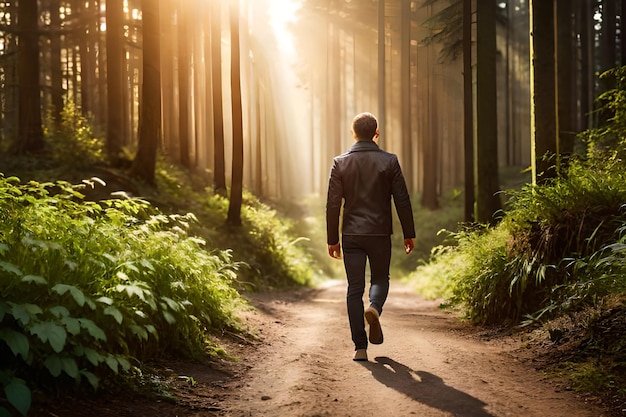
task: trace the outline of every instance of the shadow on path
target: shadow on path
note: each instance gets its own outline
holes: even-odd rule
[[[416,371],[387,357],[376,357],[374,362],[358,362],[371,371],[372,375],[381,383],[395,390],[420,403],[452,414],[456,416],[473,417],[495,417],[484,409],[486,403],[452,387],[446,385],[440,377],[424,371]]]

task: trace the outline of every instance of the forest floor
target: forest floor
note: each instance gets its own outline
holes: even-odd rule
[[[216,360],[206,364],[170,361],[158,364],[160,385],[167,388],[168,395],[155,398],[123,391],[115,395],[99,395],[94,398],[66,398],[33,405],[31,416],[90,416],[94,417],[211,416],[315,417],[320,416],[434,416],[495,417],[512,416],[535,417],[604,417],[613,415],[600,399],[575,393],[566,383],[548,376],[544,366],[546,361],[517,334],[469,326],[450,313],[440,310],[436,301],[426,301],[404,285],[394,282],[381,321],[385,339],[383,345],[369,345],[369,362],[354,362],[344,300],[345,284],[341,281],[329,281],[316,288],[276,293],[255,294],[249,297],[253,309],[244,313],[246,322],[257,335],[249,340],[226,335],[220,342],[239,360]]]

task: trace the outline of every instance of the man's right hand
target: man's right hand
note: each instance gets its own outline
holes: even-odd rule
[[[409,239],[404,239],[404,244],[405,252],[407,255],[411,253],[413,251],[414,247],[414,239],[408,238]]]
[[[328,245],[328,252],[331,257],[336,259],[340,259],[341,257],[341,246],[339,241],[338,243],[337,243],[333,245]]]

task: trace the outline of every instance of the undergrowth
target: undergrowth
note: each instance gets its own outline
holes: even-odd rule
[[[159,172],[160,188],[149,197],[152,203],[120,193],[114,198],[97,202],[84,200],[84,193],[101,182],[95,178],[78,185],[63,181],[41,183],[34,181],[24,184],[16,177],[0,177],[0,340],[0,379],[6,395],[0,402],[0,416],[12,409],[25,415],[31,403],[31,387],[65,386],[70,381],[97,389],[104,379],[138,373],[143,361],[164,356],[198,357],[207,353],[221,354],[221,348],[210,341],[210,334],[224,330],[243,331],[236,312],[246,304],[239,292],[310,284],[313,279],[312,261],[303,244],[307,239],[294,237],[290,220],[279,216],[275,210],[246,192],[242,213],[243,225],[237,229],[224,225],[229,201],[205,187],[194,189],[174,166]],[[181,213],[183,208],[192,208],[194,213]]]
[[[568,378],[576,391],[591,392],[604,397],[614,409],[623,410],[626,403],[626,358],[623,353],[626,343],[624,322],[626,318],[626,158],[626,99],[626,66],[606,72],[602,77],[613,77],[615,87],[599,97],[599,111],[603,124],[581,133],[579,137],[583,151],[569,159],[566,168],[550,182],[509,192],[509,200],[500,223],[492,227],[481,227],[451,232],[452,241],[435,249],[429,262],[411,275],[423,288],[430,289],[429,296],[445,299],[443,306],[460,310],[468,320],[478,324],[515,326],[538,331],[548,328],[546,356],[555,359],[551,369]],[[556,324],[566,322],[568,317],[572,318],[570,325]]]
[[[213,247],[228,248],[236,248],[232,253],[233,260],[242,264],[238,272],[235,282],[239,290],[252,291],[274,289],[283,289],[296,286],[309,285],[316,279],[316,269],[308,248],[309,241],[304,230],[297,230],[295,220],[283,215],[268,203],[264,202],[245,189],[241,214],[242,224],[239,228],[226,225],[226,220],[229,202],[227,197],[214,192],[205,179],[194,177],[191,181],[185,178],[188,174],[174,166],[168,165],[166,170],[163,166],[157,173],[160,203],[170,207],[175,211],[181,208],[192,209],[200,221],[192,226],[194,232],[208,240]],[[196,184],[196,189],[192,188],[190,184]]]
[[[233,284],[241,264],[232,261],[231,251],[208,248],[203,240],[188,233],[190,224],[197,222],[193,215],[164,214],[143,200],[123,198],[92,202],[82,200],[81,187],[64,182],[21,184],[17,177],[0,178],[0,341],[0,380],[10,405],[25,415],[30,403],[30,385],[62,384],[68,381],[85,382],[97,389],[100,379],[128,371],[145,359],[166,355],[182,355],[190,357],[204,353],[208,335],[221,329],[239,330],[240,326],[234,309],[244,304]],[[5,415],[8,408],[0,408]]]

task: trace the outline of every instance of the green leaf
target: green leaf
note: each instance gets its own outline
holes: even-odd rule
[[[66,374],[75,379],[79,377],[79,371],[78,366],[75,359],[70,357],[63,357],[61,360],[63,370]]]
[[[142,259],[140,262],[141,265],[148,269],[152,271],[155,271],[155,269],[151,262],[150,261],[146,259]]]
[[[105,358],[105,362],[110,369],[116,374],[118,374],[118,363],[117,359],[113,356],[109,356]]]
[[[135,295],[140,299],[145,302],[145,296],[144,294],[145,290],[139,286],[131,284],[132,285],[122,284],[118,284],[115,289],[119,292],[126,292],[129,298],[132,298],[133,295]]]
[[[99,327],[91,320],[83,318],[79,318],[79,320],[81,327],[87,330],[91,336],[97,340],[106,341],[107,339],[106,335],[103,330]]]
[[[11,413],[4,407],[0,406],[0,417],[12,417]]]
[[[113,304],[114,300],[110,298],[105,296],[103,296],[96,299],[96,302],[98,302],[109,305],[109,306]]]
[[[148,334],[146,330],[146,329],[138,325],[132,325],[128,326],[134,334],[138,337],[144,341],[148,339]]]
[[[80,332],[80,321],[76,318],[70,317],[66,317],[61,320],[61,323],[66,326],[65,327],[70,334],[75,336],[79,334]]]
[[[80,373],[81,376],[85,377],[94,389],[94,390],[98,389],[99,380],[98,379],[92,372],[85,370],[81,370]]]
[[[168,323],[169,324],[171,325],[176,323],[176,319],[175,318],[171,313],[167,311],[163,311],[163,316]]]
[[[33,304],[22,304],[8,303],[12,306],[11,313],[15,319],[19,321],[24,327],[29,323],[31,319],[36,318],[37,315],[43,313],[42,309],[38,306]]]
[[[39,337],[42,342],[48,341],[52,347],[54,351],[58,353],[62,351],[65,345],[67,337],[67,333],[65,329],[57,324],[52,322],[42,322],[34,325],[29,329],[30,333]]]
[[[61,359],[58,355],[54,354],[49,356],[45,359],[44,364],[49,371],[52,376],[57,377],[61,374],[63,367]]]
[[[82,307],[85,303],[85,296],[82,291],[74,286],[65,284],[57,284],[51,289],[56,292],[60,295],[62,295],[69,291],[72,296],[78,305]]]
[[[0,261],[0,269],[2,269],[8,272],[10,272],[18,276],[22,276],[23,274],[20,269],[16,266],[10,263],[4,261]]]
[[[31,404],[31,392],[29,388],[22,382],[14,378],[4,389],[7,399],[11,405],[17,409],[21,414],[25,416],[30,408]]]
[[[26,360],[29,352],[29,343],[28,339],[24,334],[8,328],[2,328],[0,331],[0,340],[3,340],[9,347],[15,356],[21,355],[24,360]]]
[[[21,280],[22,282],[29,283],[34,283],[40,285],[47,285],[47,280],[44,278],[40,276],[34,275],[25,275]]]
[[[85,356],[89,362],[95,366],[104,361],[104,356],[99,353],[96,351],[90,348],[85,348],[84,351]]]
[[[181,307],[180,303],[179,303],[168,297],[164,296],[162,296],[161,299],[166,302],[170,309],[177,312],[180,311]]]
[[[122,369],[122,370],[126,372],[130,370],[131,366],[130,362],[125,358],[121,357],[118,357],[117,360]]]
[[[123,320],[123,317],[121,313],[116,307],[112,306],[108,306],[103,311],[105,315],[109,315],[113,317],[119,325],[120,324],[121,324]]]
[[[85,297],[85,303],[92,311],[95,310],[96,310],[96,305],[94,301],[90,298],[89,297]]]
[[[66,307],[62,306],[54,306],[49,309],[50,313],[52,313],[55,317],[59,318],[64,317],[68,317],[70,314],[69,310]]]
[[[130,281],[130,279],[127,274],[122,271],[117,271],[116,274],[117,277],[124,281]]]
[[[158,337],[157,331],[154,325],[151,325],[149,324],[144,326],[147,331],[151,334],[156,337]]]
[[[2,322],[6,313],[9,312],[9,306],[8,304],[4,302],[0,302],[0,322]]]

